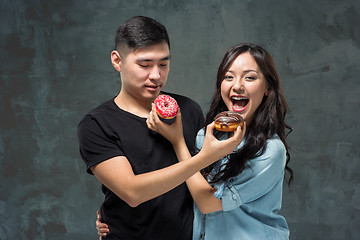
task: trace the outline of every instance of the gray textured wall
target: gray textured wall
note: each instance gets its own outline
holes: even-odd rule
[[[94,225],[95,213],[103,199],[99,184],[95,178],[86,174],[84,165],[78,154],[76,131],[77,122],[83,114],[95,106],[117,94],[120,88],[120,81],[117,73],[110,64],[109,54],[113,46],[114,33],[119,23],[134,15],[145,15],[156,18],[167,27],[172,43],[172,55],[171,72],[166,90],[184,94],[199,102],[206,113],[213,88],[217,67],[226,49],[239,42],[252,42],[262,45],[274,56],[281,76],[283,87],[291,109],[288,119],[294,130],[288,138],[292,148],[292,166],[296,175],[291,191],[285,187],[282,213],[287,218],[291,231],[291,239],[360,239],[360,200],[359,119],[360,87],[359,83],[360,55],[360,2],[341,0],[269,1],[265,0],[223,1],[209,0],[195,1],[135,0],[89,1],[61,0],[50,1],[2,0],[0,4],[0,97],[1,101],[0,134],[0,239],[97,239]]]

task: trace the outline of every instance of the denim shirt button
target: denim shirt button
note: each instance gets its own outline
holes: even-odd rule
[[[234,179],[232,178],[228,181],[230,181],[230,183],[234,182]]]

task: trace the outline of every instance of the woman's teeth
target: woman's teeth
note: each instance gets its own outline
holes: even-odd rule
[[[234,108],[239,110],[244,108],[248,103],[248,98],[244,97],[232,97],[231,100],[232,98],[232,103]]]
[[[239,101],[243,100],[247,100],[247,98],[243,97],[232,97],[232,100]]]

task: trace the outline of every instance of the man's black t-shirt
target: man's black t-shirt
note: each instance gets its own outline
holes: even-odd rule
[[[90,167],[116,156],[125,156],[130,163],[135,174],[145,173],[167,167],[178,162],[171,143],[159,134],[148,129],[145,118],[142,118],[120,109],[112,99],[104,103],[87,114],[82,118],[78,126],[78,133],[81,155],[87,166],[87,171],[91,173]],[[133,208],[104,186],[102,186],[102,190],[105,195],[105,199],[102,205],[101,210],[103,221],[109,225],[110,233],[105,239],[154,239],[158,240],[165,239],[176,239],[183,240],[192,238],[193,206],[193,202],[185,183],[158,197]],[[166,93],[176,99],[181,110],[184,136],[189,149],[193,152],[195,139],[198,130],[203,126],[204,118],[200,106],[189,98],[174,94]]]

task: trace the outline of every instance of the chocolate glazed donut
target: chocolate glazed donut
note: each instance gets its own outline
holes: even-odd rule
[[[215,124],[215,128],[220,131],[229,132],[235,131],[240,124],[241,128],[243,125],[244,120],[243,119],[239,113],[232,111],[225,111],[216,115],[215,119],[214,117]]]

